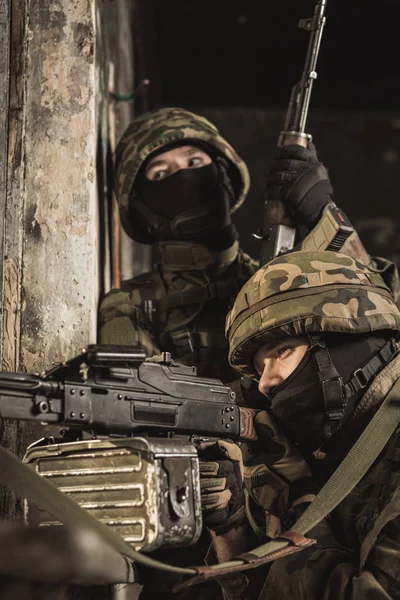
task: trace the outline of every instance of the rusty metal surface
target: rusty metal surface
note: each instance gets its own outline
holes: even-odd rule
[[[34,445],[28,450],[24,460],[32,465],[41,476],[49,479],[62,491],[70,496],[80,505],[104,523],[115,529],[134,549],[146,551],[153,550],[165,544],[183,546],[197,541],[201,532],[201,514],[198,457],[193,445],[186,441],[180,440],[141,438],[123,438],[114,440],[100,439],[48,445]],[[60,525],[51,515],[34,506],[26,506],[26,520],[30,525],[39,526]],[[174,493],[187,486],[187,500],[183,502],[175,501]]]

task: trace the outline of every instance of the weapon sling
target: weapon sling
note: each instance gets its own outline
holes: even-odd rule
[[[139,564],[183,575],[194,575],[190,579],[177,586],[174,591],[179,591],[208,579],[238,571],[250,569],[310,546],[316,541],[305,538],[304,535],[335,509],[360,481],[384,448],[400,422],[400,378],[391,389],[377,412],[352,448],[317,496],[291,530],[249,552],[234,558],[228,562],[216,565],[187,568],[182,568],[160,562],[131,548],[116,531],[101,522],[82,508],[71,498],[57,489],[54,485],[40,476],[29,466],[23,464],[18,458],[5,448],[0,446],[0,457],[1,463],[0,482],[35,504],[40,506],[66,525],[83,526],[94,530],[110,545],[117,551]]]

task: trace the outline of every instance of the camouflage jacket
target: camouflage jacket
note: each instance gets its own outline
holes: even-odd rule
[[[276,561],[271,567],[259,600],[291,600],[295,598],[303,600],[358,600],[400,598],[400,427],[393,435],[384,450],[361,481],[329,517],[310,532],[309,536],[317,539],[318,544],[297,554]],[[331,447],[326,449],[326,457],[317,461],[312,470],[318,479],[327,479],[348,451],[400,375],[400,358],[398,355],[375,379],[360,402],[348,425],[332,440]]]
[[[345,254],[359,261],[363,264],[380,273],[388,286],[392,291],[395,297],[397,304],[400,305],[400,283],[396,265],[389,260],[379,257],[371,257],[366,250],[356,231],[353,231],[338,251],[342,254]],[[314,228],[301,243],[297,249],[300,250],[320,251],[327,250],[334,238],[337,231],[337,226],[327,207],[324,209],[321,219]]]
[[[150,356],[168,350],[176,360],[188,364],[195,364],[200,375],[221,378],[225,383],[238,379],[238,374],[227,364],[228,344],[224,335],[224,322],[231,303],[244,283],[254,274],[259,264],[240,250],[237,243],[223,252],[212,253],[200,244],[185,242],[163,242],[159,244],[160,262],[150,271],[123,283],[120,289],[112,290],[101,301],[99,311],[99,343],[125,345],[133,345],[139,342],[144,346]],[[321,220],[301,244],[301,249],[316,250],[326,249],[335,233],[334,225],[326,210]],[[365,263],[370,262],[370,258],[355,231],[346,241],[341,251]],[[389,269],[385,262],[376,265],[377,270]]]
[[[263,424],[265,436],[258,444],[242,444],[245,470],[245,487],[248,498],[247,512],[254,529],[262,540],[266,536],[272,539],[282,531],[281,518],[287,509],[290,483],[309,475],[307,465],[293,446],[287,442],[274,421],[273,417],[263,411],[258,418]],[[365,264],[382,275],[389,288],[393,291],[398,303],[399,299],[399,282],[396,268],[394,264],[381,258],[370,258],[355,231],[347,240],[341,249],[341,253],[346,254]],[[328,211],[325,212],[321,220],[301,245],[301,249],[308,250],[325,250],[329,244],[334,234],[334,228]]]
[[[226,382],[239,378],[237,374],[227,363],[228,345],[224,335],[224,322],[231,303],[242,286],[257,270],[258,264],[240,250],[237,241],[230,249],[217,253],[212,253],[200,244],[184,242],[163,242],[159,244],[160,262],[149,272],[123,283],[121,289],[111,291],[101,302],[99,313],[99,343],[132,345],[140,341],[150,356],[167,350],[179,362],[196,366],[200,375],[219,378]]]

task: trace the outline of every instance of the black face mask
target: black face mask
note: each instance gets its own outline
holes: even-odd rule
[[[180,169],[174,174],[159,180],[149,180],[144,177],[138,187],[138,192],[143,201],[157,214],[169,220],[173,220],[183,213],[204,204],[211,207],[220,201],[220,193],[218,185],[218,170],[215,162],[203,167]]]
[[[303,446],[306,441],[311,445],[318,447],[319,440],[323,431],[323,423],[325,419],[325,413],[321,387],[317,374],[318,366],[313,351],[309,349],[298,366],[284,382],[272,390],[267,397],[272,411],[282,425],[291,441]]]
[[[318,375],[319,368],[315,355],[316,348],[310,347],[300,363],[290,376],[281,384],[272,390],[267,397],[272,411],[281,424],[291,441],[299,445],[302,451],[310,452],[320,447],[332,434],[331,426],[327,421],[325,406],[320,381]],[[356,335],[336,334],[328,334],[324,336],[333,363],[345,383],[349,380],[355,370],[364,366],[384,345],[393,332],[378,332]],[[348,399],[342,420],[337,425],[335,431],[340,429],[350,417],[364,393],[365,389],[356,393]]]
[[[157,241],[176,240],[199,240],[213,236],[217,232],[231,228],[230,211],[230,205],[232,189],[226,183],[226,174],[219,163],[214,162],[204,167],[196,168],[182,169],[160,181],[151,181],[143,177],[137,188],[137,196],[132,203],[131,210],[132,218],[138,220],[141,227],[145,227],[149,234]]]

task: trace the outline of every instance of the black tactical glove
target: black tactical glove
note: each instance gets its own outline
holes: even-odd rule
[[[318,160],[314,145],[310,144],[308,149],[296,144],[277,147],[267,174],[266,190],[268,199],[272,200],[281,201],[286,205],[298,224],[304,226],[309,232],[318,221],[325,206],[332,201],[331,196],[333,192],[327,171],[323,164]]]
[[[201,500],[203,512],[203,521],[204,525],[218,534],[223,534],[234,528],[240,527],[244,520],[243,466],[241,450],[235,443],[227,440],[220,440],[215,443],[209,444],[202,444],[199,449]]]

